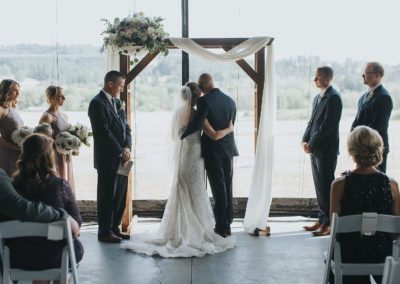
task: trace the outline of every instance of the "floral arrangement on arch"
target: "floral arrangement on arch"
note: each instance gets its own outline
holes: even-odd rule
[[[106,23],[106,28],[101,35],[105,35],[102,48],[103,52],[107,47],[114,47],[122,50],[122,52],[127,53],[129,48],[133,48],[134,53],[138,53],[143,49],[147,50],[151,53],[155,53],[159,52],[165,56],[168,54],[167,43],[166,39],[169,35],[164,31],[162,22],[164,19],[160,17],[148,17],[143,14],[143,12],[139,12],[122,19],[115,18],[113,23],[105,19],[101,19]]]

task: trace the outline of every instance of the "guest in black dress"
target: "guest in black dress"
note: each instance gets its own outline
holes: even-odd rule
[[[366,126],[357,126],[350,134],[347,143],[348,151],[356,164],[355,169],[347,172],[341,177],[337,179],[332,183],[331,196],[331,214],[336,213],[340,216],[359,214],[366,212],[375,212],[379,214],[400,215],[400,199],[399,190],[397,182],[390,178],[385,173],[378,171],[377,166],[382,162],[383,144],[382,139],[378,132]],[[349,263],[383,263],[388,255],[392,254],[393,235],[377,232],[372,236],[361,236],[360,233],[350,233],[342,234],[338,237],[341,247],[342,261]],[[345,276],[342,283],[370,283],[370,276]],[[381,283],[381,277],[374,276],[375,281]]]
[[[55,159],[55,154],[53,148],[53,139],[41,134],[33,134],[26,139],[23,144],[22,153],[17,163],[17,171],[14,176],[13,183],[14,187],[21,195],[27,199],[35,201],[40,201],[54,207],[63,208],[81,225],[82,221],[75,199],[68,182],[56,176]],[[61,262],[62,249],[66,241],[50,241],[41,237],[26,237],[9,240],[9,244],[11,252],[11,266],[26,269],[36,270],[59,267]],[[82,259],[84,250],[80,241],[75,238],[74,243],[76,258],[77,263]]]

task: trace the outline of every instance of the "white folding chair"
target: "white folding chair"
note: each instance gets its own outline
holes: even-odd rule
[[[75,284],[78,284],[77,267],[70,221],[71,216],[66,219],[51,223],[38,223],[14,221],[9,221],[0,223],[0,256],[3,267],[2,268],[2,276],[3,284],[11,284],[15,281],[22,280],[58,280],[62,284],[68,283],[68,280],[71,275]],[[61,267],[44,270],[36,271],[18,269],[10,267],[10,250],[4,242],[5,239],[23,237],[32,237],[30,236],[41,237],[45,237],[50,240],[60,240],[64,239],[68,242],[63,249],[61,263]]]
[[[334,212],[331,224],[331,232],[328,253],[325,253],[325,262],[324,283],[327,284],[329,281],[329,275],[331,270],[335,277],[335,284],[341,284],[343,275],[382,275],[383,273],[384,263],[343,263],[341,259],[341,250],[339,242],[337,240],[337,233],[344,233],[359,232],[363,235],[373,235],[376,231],[396,234],[400,234],[400,217],[396,216],[373,213],[368,212],[362,214],[339,217]],[[399,260],[399,245],[400,241],[398,237],[393,244],[393,253],[392,255],[395,260]]]
[[[396,284],[400,283],[400,261],[396,260],[392,257],[387,257],[385,261],[382,284]]]

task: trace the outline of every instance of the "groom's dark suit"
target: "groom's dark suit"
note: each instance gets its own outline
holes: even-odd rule
[[[233,132],[220,139],[213,142],[204,132],[201,137],[201,143],[202,155],[205,161],[205,166],[215,202],[214,211],[216,222],[216,230],[220,233],[226,234],[233,219],[232,179],[233,175],[233,157],[238,155]],[[181,137],[183,139],[187,136],[201,129],[203,121],[207,118],[214,130],[221,130],[229,126],[230,121],[235,122],[236,114],[236,104],[231,98],[215,87],[209,93],[204,96],[199,98],[197,105],[197,114]]]
[[[366,93],[360,97],[358,104],[358,112],[354,121],[352,125],[351,130],[360,125],[364,125],[372,128],[379,132],[383,140],[384,148],[383,159],[382,163],[378,167],[378,169],[383,172],[386,172],[386,160],[389,150],[388,131],[388,127],[389,121],[393,107],[392,100],[387,90],[380,84],[373,92],[373,93],[369,99],[367,97],[368,93]]]
[[[313,178],[319,207],[319,223],[329,225],[330,193],[331,184],[334,179],[334,173],[336,168],[339,145],[339,124],[343,107],[342,103],[341,96],[331,85],[326,90],[322,99],[319,94],[314,98],[312,114],[304,134],[302,141],[308,143],[312,150],[310,154],[311,160]]]
[[[98,174],[97,195],[98,222],[99,226],[99,235],[106,235],[110,233],[120,225],[125,207],[126,200],[127,180],[127,176],[122,176],[117,174],[118,167],[121,161],[121,156],[124,147],[132,148],[131,130],[127,122],[125,113],[121,106],[121,101],[118,99],[114,99],[116,104],[116,111],[102,90],[100,93],[93,98],[90,103],[88,113],[90,119],[93,132],[94,144],[94,166],[97,170]]]

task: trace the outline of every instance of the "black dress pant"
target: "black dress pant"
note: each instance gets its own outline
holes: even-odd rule
[[[316,193],[317,200],[319,207],[319,213],[318,218],[320,223],[323,224],[329,225],[330,201],[330,191],[331,185],[335,177],[334,176],[335,171],[337,162],[337,154],[320,154],[316,155],[312,153],[310,156],[311,158],[311,164],[313,177]]]
[[[388,154],[388,150],[385,148],[383,152],[382,163],[379,165],[378,165],[377,169],[382,172],[385,173],[386,173],[387,158]]]
[[[229,229],[231,224],[233,220],[233,205],[232,188],[233,166],[233,158],[205,158],[205,166],[215,203],[213,210],[216,222],[216,226],[215,229],[219,232],[225,233],[227,229]]]
[[[116,174],[117,170],[118,169],[105,166],[106,167],[98,167],[97,202],[97,208],[99,231],[99,235],[105,235],[110,233],[120,225],[126,204],[127,185],[128,177]]]

